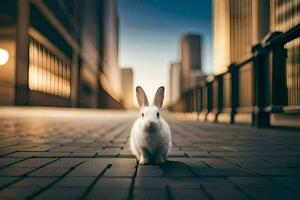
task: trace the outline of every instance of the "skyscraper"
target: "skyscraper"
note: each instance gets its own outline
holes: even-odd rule
[[[185,91],[192,87],[195,81],[191,80],[191,79],[195,79],[194,74],[200,73],[202,68],[201,47],[202,43],[201,36],[197,34],[186,34],[188,35],[184,35],[181,41],[181,91]]]

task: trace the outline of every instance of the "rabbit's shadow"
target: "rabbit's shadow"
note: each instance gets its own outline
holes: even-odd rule
[[[190,166],[185,163],[180,161],[169,160],[164,163],[159,165],[152,164],[144,165],[139,165],[139,175],[144,176],[155,178],[159,178],[166,181],[166,184],[175,183],[175,182],[181,184],[190,184],[195,182],[195,175],[191,169]]]

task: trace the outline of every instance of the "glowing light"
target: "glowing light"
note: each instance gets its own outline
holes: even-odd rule
[[[63,63],[64,61],[50,52],[43,46],[39,44],[34,40],[32,40],[29,49],[30,60],[29,69],[29,86],[30,90],[38,91],[44,93],[60,96],[68,98],[70,97],[71,86],[70,83],[70,76],[65,74],[70,74],[70,67],[64,66]]]
[[[5,65],[9,59],[9,54],[7,50],[0,48],[0,66],[3,65]]]
[[[33,90],[44,92],[48,90],[49,90],[49,82],[51,75],[54,79],[54,81],[58,83],[58,82],[63,83],[60,87],[62,88],[57,88],[57,90],[53,91],[51,91],[51,94],[58,95],[66,97],[69,97],[70,95],[70,83],[66,80],[63,79],[63,78],[56,75],[44,69],[38,67],[34,65],[30,65],[29,70],[29,87],[32,91]],[[62,90],[61,93],[58,89]],[[47,77],[42,79],[41,77]]]

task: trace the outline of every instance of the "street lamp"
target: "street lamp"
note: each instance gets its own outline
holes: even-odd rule
[[[0,48],[0,66],[5,65],[7,62],[9,58],[9,54],[7,50],[2,48]]]

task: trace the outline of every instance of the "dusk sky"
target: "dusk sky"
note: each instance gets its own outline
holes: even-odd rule
[[[122,0],[118,0],[118,9],[120,20],[120,47],[119,51],[120,55],[119,60],[121,67],[133,67],[134,73],[134,85],[141,85],[151,99],[154,95],[157,88],[161,85],[167,86],[166,97],[168,97],[169,66],[171,62],[175,62],[180,60],[180,40],[182,36],[187,33],[200,33],[203,37],[203,44],[202,48],[203,66],[205,72],[211,72],[212,47],[211,35],[212,29],[211,23],[212,19],[211,10],[211,0]]]

